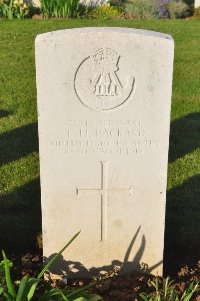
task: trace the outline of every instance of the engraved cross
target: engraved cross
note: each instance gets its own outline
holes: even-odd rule
[[[106,240],[107,238],[107,210],[109,193],[119,192],[123,191],[125,192],[129,192],[129,195],[132,196],[132,187],[126,188],[108,188],[108,162],[106,161],[101,161],[101,187],[99,188],[91,188],[85,189],[81,188],[77,188],[77,196],[78,196],[83,193],[92,192],[97,192],[101,197],[101,241]]]

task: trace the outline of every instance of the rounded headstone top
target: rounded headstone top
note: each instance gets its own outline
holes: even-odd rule
[[[54,38],[58,38],[62,36],[69,35],[83,34],[96,33],[113,33],[122,34],[137,35],[149,37],[159,38],[167,40],[174,41],[173,40],[172,36],[164,33],[156,32],[147,30],[135,29],[131,28],[113,27],[87,27],[83,28],[79,28],[69,29],[54,31],[38,35],[36,38],[36,43],[41,41],[50,39]]]

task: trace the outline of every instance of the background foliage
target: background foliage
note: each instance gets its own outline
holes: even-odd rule
[[[84,18],[93,18],[106,19],[120,17],[139,19],[164,18],[185,18],[191,16],[194,10],[190,1],[187,5],[188,0],[115,0],[110,0],[105,4],[106,0],[101,1],[93,0],[88,2],[87,6],[80,2],[80,0],[41,0],[41,7],[35,8],[31,1],[27,2],[29,0],[0,0],[0,18],[6,18],[11,19],[16,18],[20,19],[27,18],[34,16],[41,18],[75,18],[79,17]],[[96,5],[100,7],[95,7],[96,3],[100,3]]]
[[[0,17],[2,17],[10,19],[16,18],[21,19],[27,16],[28,16],[29,8],[27,4],[22,0],[0,0]]]
[[[126,0],[125,4],[124,2],[125,12],[127,13],[135,19],[139,19],[164,18],[169,18],[173,19],[178,18],[183,18],[187,17],[191,15],[191,10],[188,5],[181,0]]]
[[[73,18],[78,16],[79,8],[79,0],[41,0],[41,10],[44,16],[44,17],[53,18],[67,18],[71,17]]]

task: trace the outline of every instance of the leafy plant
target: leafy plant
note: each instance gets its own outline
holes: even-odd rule
[[[125,5],[125,12],[133,18],[136,19],[142,19],[161,18],[159,19],[166,18],[173,18],[171,19],[178,18],[183,18],[187,17],[191,14],[189,6],[181,0],[126,0]],[[115,0],[110,0],[113,1],[117,1]]]
[[[29,9],[28,5],[22,0],[0,0],[0,16],[6,18],[11,19],[16,18],[21,19],[28,15]]]
[[[118,9],[111,6],[105,5],[101,6],[99,6],[94,8],[89,14],[89,18],[90,17],[94,19],[111,19],[115,17],[117,17],[121,15],[121,13]]]
[[[118,8],[118,9],[123,11],[126,3],[127,3],[127,0],[110,0],[109,2],[111,6]]]
[[[77,16],[78,16],[79,10],[79,4],[80,0],[41,0],[41,8],[43,15],[49,18],[67,18],[71,17],[73,18]]]
[[[19,19],[21,19],[27,16],[29,11],[28,5],[22,0],[14,0],[13,2],[14,12],[14,16]]]
[[[158,16],[156,17],[161,18],[168,18],[169,16],[169,4],[170,0],[158,0]]]
[[[13,19],[14,17],[14,11],[13,0],[7,1],[2,0],[0,3],[1,11],[2,17],[10,19]]]
[[[75,234],[69,242],[49,261],[39,274],[37,278],[31,278],[28,276],[24,276],[19,282],[17,290],[15,286],[11,279],[10,270],[12,267],[12,262],[8,260],[6,254],[2,250],[3,260],[0,264],[0,272],[4,271],[4,277],[0,278],[0,294],[1,300],[10,301],[31,301],[35,295],[36,289],[39,284],[43,284],[45,290],[43,294],[38,298],[38,301],[62,300],[67,301],[98,301],[103,299],[99,295],[91,294],[86,291],[91,285],[84,288],[76,291],[66,290],[62,290],[58,288],[52,288],[48,282],[42,279],[42,278],[45,273],[56,260],[63,251],[73,242],[75,238],[79,235],[80,231]]]
[[[157,0],[128,0],[126,4],[125,2],[125,12],[133,18],[136,19],[148,19],[157,17],[158,11],[158,4]]]
[[[180,0],[176,1],[171,1],[169,2],[169,6],[168,6],[170,18],[174,19],[183,18],[184,18],[190,15],[189,10],[189,8],[187,4]]]
[[[149,281],[149,285],[152,286],[155,290],[154,292],[149,294],[143,293],[139,295],[143,301],[189,301],[199,289],[199,284],[197,283],[195,284],[193,283],[192,282],[180,297],[177,291],[176,291],[172,281],[170,281],[169,277],[165,279],[163,279],[163,283],[162,287],[159,287],[159,283],[158,278],[157,276],[154,281]]]
[[[196,8],[195,7],[194,14],[193,18],[196,19],[200,19],[200,7]]]

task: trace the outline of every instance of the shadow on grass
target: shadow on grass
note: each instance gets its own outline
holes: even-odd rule
[[[0,251],[3,247],[8,253],[17,255],[22,252],[31,251],[36,248],[36,238],[38,233],[41,232],[41,211],[40,188],[39,178],[25,185],[16,189],[12,193],[0,194]],[[3,134],[0,137],[0,166],[13,162],[26,156],[37,150],[38,152],[38,134],[37,123],[26,125]],[[4,117],[9,115],[9,112],[0,110],[0,117]]]
[[[141,228],[141,226],[139,226],[130,243],[125,253],[123,263],[119,260],[115,259],[109,264],[105,266],[99,267],[94,267],[87,269],[83,264],[79,262],[69,261],[65,260],[61,254],[59,256],[55,263],[51,266],[50,271],[52,273],[61,276],[67,275],[67,277],[72,279],[75,278],[77,279],[82,277],[86,278],[90,278],[98,275],[102,272],[111,272],[116,268],[120,269],[120,275],[122,276],[126,274],[134,274],[135,272],[146,273],[151,273],[151,271],[162,264],[162,260],[157,263],[151,267],[148,266],[148,263],[142,263],[142,257],[145,250],[146,244],[146,240],[144,235],[142,235],[140,246],[135,255],[133,259],[130,258],[131,252],[133,248]],[[52,255],[45,259],[45,263],[49,262],[56,254],[52,254]]]
[[[19,159],[26,156],[35,151],[39,152],[38,151],[38,130],[37,123],[32,123],[13,130],[9,132],[5,133],[0,136],[0,166],[4,165]]]
[[[176,120],[171,123],[170,135],[169,156],[169,162],[173,162],[178,159],[200,147],[200,113],[192,113],[182,118]]]
[[[12,114],[10,111],[4,110],[0,110],[0,118],[8,117],[8,116]]]
[[[190,178],[181,185],[173,189],[167,193],[166,217],[165,230],[164,271],[165,275],[170,274],[174,274],[182,267],[187,264],[193,268],[200,258],[200,248],[199,243],[200,233],[199,212],[200,190],[200,175],[193,176],[195,177]],[[170,143],[169,154],[169,162],[173,162],[187,154],[192,152],[200,147],[200,113],[192,113],[171,123]]]
[[[4,195],[0,196],[0,230],[0,250],[3,248],[10,255],[16,255],[22,252],[27,252],[36,248],[36,238],[39,232],[41,232],[41,216],[40,193],[40,186],[39,179],[37,179],[15,190],[11,193]]]
[[[200,260],[200,246],[199,242],[200,236],[199,208],[200,200],[200,175],[192,177],[187,181],[181,185],[173,189],[167,193],[166,219],[164,263],[164,267],[165,275],[169,274],[173,274],[182,267],[186,264],[191,267],[194,267],[198,260]]]

